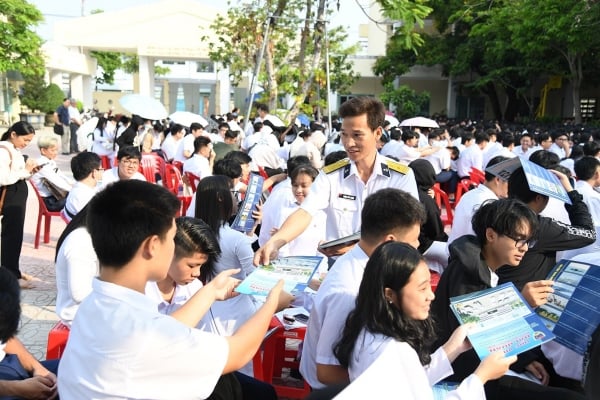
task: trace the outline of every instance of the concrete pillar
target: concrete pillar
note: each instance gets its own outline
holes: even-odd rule
[[[92,76],[86,75],[82,75],[82,95],[81,100],[84,104],[84,108],[93,108],[93,98],[94,80]]]
[[[83,101],[83,79],[82,75],[78,74],[71,74],[70,77],[70,97],[79,100]]]
[[[62,77],[62,71],[58,70],[50,70],[49,73],[49,83],[53,83],[57,85],[62,89],[63,80]]]
[[[215,114],[220,115],[229,112],[231,86],[229,76],[229,72],[228,68],[224,68],[217,72],[217,80],[215,88]]]
[[[139,93],[146,96],[154,97],[154,58],[145,56],[139,56],[139,73],[138,77],[139,83]]]

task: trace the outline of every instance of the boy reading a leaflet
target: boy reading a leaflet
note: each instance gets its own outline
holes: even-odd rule
[[[275,309],[283,282],[279,282],[271,292],[263,306],[231,337],[223,337],[193,329],[214,301],[231,297],[238,282],[230,276],[240,270],[225,271],[201,289],[181,308],[169,316],[158,313],[155,302],[144,295],[146,282],[164,280],[174,254],[175,218],[180,202],[163,187],[138,180],[114,182],[90,201],[87,225],[100,264],[100,273],[93,283],[93,291],[81,304],[73,322],[68,345],[60,364],[59,392],[61,399],[106,399],[133,398],[156,399],[203,399],[209,396],[220,376],[239,369],[251,359],[259,347]]]

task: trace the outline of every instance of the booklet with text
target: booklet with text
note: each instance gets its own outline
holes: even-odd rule
[[[511,174],[518,168],[522,166],[524,170],[528,185],[531,191],[556,198],[568,204],[572,203],[566,191],[560,182],[557,176],[546,169],[524,158],[519,157],[515,157],[486,168],[486,171],[507,181]]]
[[[497,351],[503,351],[507,356],[519,354],[553,339],[554,335],[544,324],[539,316],[532,311],[519,292],[513,284],[509,282],[496,287],[452,298],[450,307],[461,324],[470,323],[475,324],[469,332],[468,337],[478,356],[482,359],[491,353]]]
[[[257,267],[251,274],[246,277],[235,290],[240,293],[261,296],[266,296],[269,292],[277,283],[280,279],[284,279],[284,290],[290,293],[300,285],[303,289],[307,285],[321,261],[323,257],[315,256],[290,256],[273,260],[268,264]]]
[[[553,286],[554,292],[548,296],[548,302],[535,310],[546,325],[554,334],[557,342],[581,355],[585,353],[592,335],[600,323],[600,267],[589,263],[567,260],[560,260],[546,278],[555,282]]]
[[[256,211],[257,205],[261,199],[262,195],[262,190],[264,179],[262,176],[252,173],[250,175],[245,196],[243,201],[239,208],[238,212],[235,219],[231,225],[232,229],[246,233],[251,230],[255,222],[251,212]]]
[[[318,247],[320,249],[325,249],[341,245],[350,245],[350,244],[358,242],[360,239],[360,231],[357,232],[352,234],[341,238],[321,243]]]

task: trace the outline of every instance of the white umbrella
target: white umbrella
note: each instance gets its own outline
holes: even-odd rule
[[[204,127],[209,125],[208,121],[203,117],[201,115],[197,114],[187,111],[177,111],[172,114],[169,117],[170,120],[178,124],[180,124],[186,127],[190,127],[191,123],[198,123]]]
[[[399,124],[399,120],[395,117],[391,115],[386,114],[385,117],[385,121],[389,121],[390,123],[390,127],[397,127]]]
[[[91,151],[91,145],[93,142],[93,133],[98,123],[99,117],[92,117],[92,118],[83,123],[76,131],[78,151],[82,151],[86,150]]]
[[[422,117],[413,117],[415,118],[411,118],[401,121],[400,126],[416,127],[437,128],[439,127],[438,123],[434,120],[428,118]]]
[[[168,113],[163,104],[154,98],[149,96],[138,94],[128,94],[119,99],[121,106],[131,113],[138,115],[143,118],[153,120],[160,120],[167,117]]]

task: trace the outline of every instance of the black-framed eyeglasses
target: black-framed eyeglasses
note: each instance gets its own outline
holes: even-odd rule
[[[523,248],[526,244],[528,248],[530,248],[534,247],[537,242],[537,240],[532,238],[525,239],[521,239],[515,238],[507,234],[503,235],[507,237],[514,241],[515,241],[515,247],[518,248]]]

